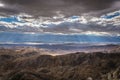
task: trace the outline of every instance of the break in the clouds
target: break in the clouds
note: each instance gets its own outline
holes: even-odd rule
[[[120,10],[119,12],[120,4],[120,0],[0,0],[0,31],[15,31],[30,32],[34,32],[49,33],[47,32],[54,33],[71,34],[75,33],[80,34],[85,34],[104,35],[120,35]]]
[[[89,15],[75,16],[67,17],[67,18],[61,15],[62,16],[46,17],[33,18],[33,16],[25,14],[21,14],[7,17],[1,17],[0,20],[0,30],[3,31],[14,31],[31,32],[35,32],[48,33],[48,32],[52,33],[56,33],[71,34],[75,33],[80,34],[86,34],[103,35],[120,35],[120,11],[116,11],[107,14],[99,16],[101,17],[87,16]]]

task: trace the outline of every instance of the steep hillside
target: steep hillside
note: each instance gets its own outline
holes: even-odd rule
[[[14,49],[0,49],[0,79],[3,80],[119,80],[120,78],[120,53],[116,51],[117,52],[110,51],[112,52],[102,52],[86,53],[78,52],[70,54],[54,56],[46,54],[42,54],[43,50],[32,49],[28,48],[29,49],[22,49],[18,50]],[[115,50],[119,50],[118,48]]]

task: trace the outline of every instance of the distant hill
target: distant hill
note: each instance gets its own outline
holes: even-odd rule
[[[120,48],[116,47],[118,48],[112,50],[109,52],[95,52],[89,53],[79,52],[63,55],[58,55],[54,56],[47,54],[51,52],[49,52],[39,49],[33,48],[9,49],[1,48],[0,51],[0,80],[119,80],[120,78],[120,51],[119,53]],[[117,51],[114,51],[115,50]]]

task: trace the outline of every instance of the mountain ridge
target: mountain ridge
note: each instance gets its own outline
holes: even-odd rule
[[[120,62],[120,51],[119,53],[120,48],[116,48],[114,49],[110,52],[92,52],[86,53],[82,52],[78,52],[62,55],[53,56],[49,54],[42,54],[41,50],[34,49],[30,48],[29,49],[25,48],[18,50],[20,49],[14,50],[16,49],[0,49],[0,76],[1,80],[115,80],[119,80],[119,74],[120,68],[119,70],[120,65],[119,60]],[[114,51],[115,49],[116,51],[116,52]],[[46,50],[45,52],[47,52]],[[115,76],[112,76],[113,75]]]

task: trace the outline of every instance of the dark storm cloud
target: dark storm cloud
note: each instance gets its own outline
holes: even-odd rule
[[[46,32],[65,33],[80,33],[89,31],[94,32],[103,32],[120,34],[120,29],[119,20],[118,20],[115,18],[107,20],[101,19],[101,17],[100,16],[106,13],[117,11],[120,9],[120,0],[0,0],[0,8],[0,15],[10,15],[22,13],[26,13],[34,16],[34,17],[22,17],[24,18],[28,18],[28,20],[25,24],[23,23],[16,23],[16,27],[17,26],[13,31],[18,28],[18,31],[20,28],[25,30],[22,31],[26,31],[29,30],[34,32],[35,30]],[[4,22],[0,21],[1,22],[0,24],[2,24],[6,27],[7,26],[13,29],[14,26],[15,28],[15,24],[7,23],[5,24]],[[83,20],[76,21],[78,20],[74,21],[74,17],[69,20],[64,20],[70,18],[70,16],[77,16],[82,16],[77,18]],[[49,21],[43,25],[47,25],[47,27],[41,27],[40,21],[43,21],[43,23],[47,21]],[[57,24],[57,20],[56,18],[54,22],[53,16],[55,17],[56,15],[59,19]],[[48,19],[46,20],[42,20],[42,17],[46,17]],[[91,19],[91,21],[88,20],[94,16],[90,16],[93,15],[94,15],[95,18]],[[116,16],[116,13],[112,15],[113,17]],[[23,16],[27,14],[19,14]],[[29,18],[31,19],[32,18],[33,20],[34,21],[29,20]],[[19,27],[20,24],[24,26]],[[120,14],[119,16],[117,12],[117,16],[120,17]],[[60,17],[61,15],[66,17]],[[89,15],[84,15],[84,14],[88,14]],[[37,25],[37,29],[35,26]],[[3,5],[1,5],[1,4],[5,4]],[[35,18],[37,17],[38,19]],[[29,27],[31,26],[32,28]],[[50,21],[49,19],[50,17]],[[39,30],[38,28],[39,26]],[[34,31],[33,29],[34,27]],[[109,16],[108,17],[109,19]],[[36,22],[36,25],[35,24]]]
[[[18,14],[19,12],[19,11],[15,9],[5,8],[0,8],[0,15],[5,15],[3,16],[7,15],[5,16],[9,15]]]
[[[70,22],[65,22],[63,23],[62,23],[58,25],[53,25],[46,28],[42,28],[44,32],[48,32],[63,33],[80,33],[89,31],[92,32],[102,32],[113,33],[120,34],[120,29],[119,25],[117,26],[113,26],[115,25],[110,24],[106,26],[95,24],[97,23],[92,23],[88,25],[89,24],[84,24],[77,22],[72,23]]]
[[[2,11],[7,12],[14,12],[12,13],[16,12],[14,13],[19,12],[24,12],[35,15],[36,16],[52,16],[57,14],[57,11],[60,11],[60,13],[68,16],[75,15],[81,15],[83,13],[93,12],[95,11],[107,9],[111,8],[115,8],[113,7],[112,7],[115,2],[120,0],[1,0],[1,2],[3,2],[6,6],[11,7],[12,7],[13,8],[8,9],[10,10],[4,8],[4,11],[2,8]],[[15,5],[17,6],[13,7],[11,6],[14,6]],[[17,11],[16,9],[17,7]],[[1,8],[0,10],[1,12]]]

